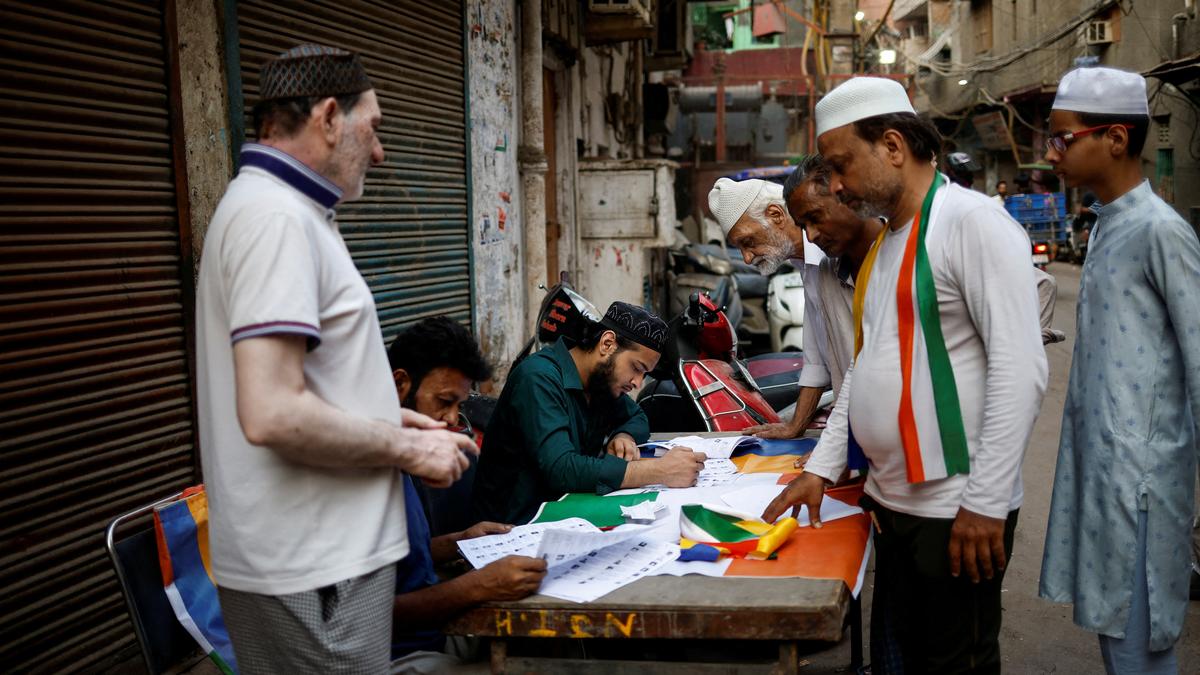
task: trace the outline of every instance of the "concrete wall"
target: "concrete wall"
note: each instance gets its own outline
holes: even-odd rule
[[[622,161],[596,160],[581,162],[579,168],[580,205],[579,272],[578,290],[602,312],[615,300],[652,307],[650,296],[651,248],[670,244],[676,223],[674,189],[676,162],[660,159]],[[637,172],[638,187],[653,183],[652,197],[657,206],[654,215],[648,216],[654,206],[645,198],[651,191],[646,189],[643,194],[634,185],[626,190],[619,189],[620,183],[608,178],[616,173],[628,180],[631,172]],[[600,212],[607,217],[629,215],[626,221],[610,220],[603,225],[588,221],[588,214]],[[607,236],[592,237],[598,230],[603,230]],[[628,235],[638,232],[639,236],[624,236],[618,230]],[[649,225],[646,231],[641,231],[641,225]]]
[[[193,246],[194,269],[198,273],[198,263],[209,221],[232,174],[230,138],[226,128],[228,103],[223,61],[222,24],[219,0],[177,0],[178,58],[181,84],[180,91],[190,210],[187,216],[190,220]]]
[[[585,157],[621,159],[635,158],[638,132],[633,127],[616,129],[606,120],[605,106],[610,94],[619,94],[628,106],[635,106],[640,93],[642,75],[629,65],[634,58],[634,49],[641,49],[641,42],[627,42],[582,49],[579,64],[581,71],[581,130]],[[634,116],[640,123],[640,113]]]
[[[496,367],[496,382],[502,383],[512,360],[523,346],[522,338],[530,329],[524,325],[523,278],[521,247],[520,177],[518,171],[516,151],[519,140],[519,115],[518,24],[515,0],[467,0],[467,17],[470,102],[469,136],[471,159],[472,229],[476,315],[475,333],[487,357]]]
[[[558,223],[560,228],[557,244],[557,256],[559,272],[566,271],[573,279],[577,271],[577,187],[578,165],[577,141],[581,136],[581,94],[582,86],[579,66],[575,64],[569,65],[556,58],[548,58],[547,66],[553,79],[553,89],[557,98],[554,118],[555,175],[546,177],[556,192],[557,213],[546,215]]]

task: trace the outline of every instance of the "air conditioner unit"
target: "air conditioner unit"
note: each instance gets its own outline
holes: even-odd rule
[[[593,13],[602,14],[634,15],[640,17],[649,24],[651,18],[650,11],[650,0],[588,0],[588,10]]]
[[[1087,23],[1085,40],[1086,44],[1091,45],[1109,44],[1115,42],[1112,21],[1108,20],[1094,20]]]

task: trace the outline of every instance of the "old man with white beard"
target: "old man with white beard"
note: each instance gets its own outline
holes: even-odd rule
[[[789,259],[803,263],[803,267],[816,266],[824,256],[820,249],[808,242],[801,228],[797,227],[787,210],[782,185],[758,179],[737,181],[727,178],[719,178],[709,194],[709,207],[722,229],[728,244],[741,250],[745,263],[755,266],[763,275],[772,274]]]
[[[816,296],[818,267],[825,255],[819,248],[808,240],[803,229],[793,219],[787,209],[782,185],[757,179],[738,181],[722,178],[717,180],[709,195],[709,206],[725,234],[728,244],[739,249],[746,263],[754,266],[764,275],[771,275],[789,260],[802,272],[805,287],[804,336],[806,359],[805,367],[800,376],[800,391],[793,420],[749,428],[743,432],[773,438],[798,437],[816,410],[821,396],[831,380],[827,368],[817,354],[826,352],[829,344],[821,311],[820,298]]]

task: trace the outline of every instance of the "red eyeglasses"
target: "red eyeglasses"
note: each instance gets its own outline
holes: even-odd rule
[[[1061,154],[1066,152],[1068,145],[1081,137],[1100,131],[1104,131],[1114,126],[1126,128],[1127,130],[1135,128],[1133,124],[1107,124],[1070,132],[1063,132],[1053,135],[1046,139],[1045,145],[1048,150],[1052,149]]]

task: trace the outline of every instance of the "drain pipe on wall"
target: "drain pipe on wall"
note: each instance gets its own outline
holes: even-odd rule
[[[526,329],[536,334],[538,313],[543,292],[538,285],[548,284],[545,278],[547,268],[546,237],[546,175],[548,167],[544,143],[542,23],[542,0],[523,0],[521,4],[521,87],[520,96],[522,135],[518,150],[518,159],[522,185],[522,210],[523,214],[522,243],[524,262],[524,273]]]
[[[1181,48],[1183,24],[1187,22],[1189,18],[1187,14],[1183,13],[1177,13],[1171,17],[1172,53],[1172,60],[1178,60],[1181,56]]]

